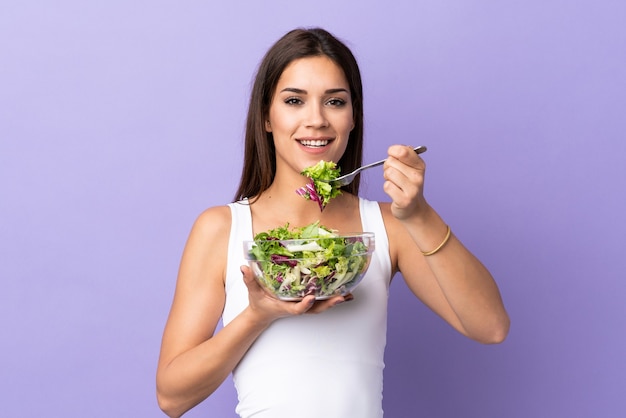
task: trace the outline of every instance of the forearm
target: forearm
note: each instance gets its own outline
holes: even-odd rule
[[[499,290],[492,276],[482,263],[451,233],[449,238],[437,252],[423,257],[433,274],[444,296],[459,322],[460,331],[469,337],[485,343],[501,342],[508,332],[509,318],[503,305]],[[411,237],[422,252],[429,252],[438,247],[443,241],[447,231],[447,225],[432,208],[427,207],[423,214],[402,221]]]
[[[172,417],[179,417],[184,413],[212,394],[228,376],[236,366],[252,344],[270,323],[258,321],[248,307],[231,322],[212,337],[199,345],[179,355],[160,368],[157,378],[157,394],[160,407],[167,414]]]

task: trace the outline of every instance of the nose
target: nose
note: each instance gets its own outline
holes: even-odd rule
[[[325,114],[325,110],[322,104],[310,104],[307,115],[307,118],[305,122],[306,127],[316,128],[327,127],[328,125],[328,121]]]

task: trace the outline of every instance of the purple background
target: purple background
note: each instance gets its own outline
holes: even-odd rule
[[[461,239],[488,265],[499,284],[512,319],[510,337],[500,346],[481,346],[458,335],[409,295],[400,277],[392,283],[384,406],[388,417],[623,417],[626,413],[626,302],[625,222],[626,202],[626,2],[614,1],[318,1],[209,2],[29,0],[0,3],[0,399],[3,417],[161,417],[154,396],[154,377],[161,334],[172,297],[180,254],[193,219],[206,207],[230,201],[240,170],[244,115],[253,72],[266,49],[287,30],[297,26],[323,25],[349,43],[362,66],[366,97],[366,161],[380,159],[391,143],[427,144],[427,196]],[[234,417],[234,391],[229,382],[188,416]],[[380,170],[366,175],[363,195],[387,201],[381,189]]]

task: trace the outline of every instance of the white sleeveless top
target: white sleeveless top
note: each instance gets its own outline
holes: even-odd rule
[[[354,299],[322,313],[282,318],[271,324],[254,343],[232,373],[239,400],[236,411],[241,417],[268,418],[382,418],[383,359],[386,342],[387,306],[391,269],[387,236],[378,202],[360,199],[360,212],[363,232],[375,232],[375,249],[368,271],[359,286],[353,291]],[[229,243],[226,297],[222,320],[225,326],[248,305],[248,294],[239,267],[245,264],[242,241],[253,239],[251,213],[247,203],[231,203],[232,222]]]

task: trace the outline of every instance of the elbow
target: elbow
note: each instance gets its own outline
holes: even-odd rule
[[[491,345],[500,344],[504,342],[509,332],[505,331],[500,331],[494,333],[487,338],[480,342],[487,345]]]
[[[505,314],[502,318],[498,318],[491,326],[487,328],[487,332],[482,335],[478,341],[484,344],[492,345],[497,344],[504,342],[508,335],[510,327],[510,321],[509,316]]]
[[[471,339],[479,343],[487,345],[493,345],[503,343],[508,336],[510,325],[510,320],[507,314],[505,313],[501,315],[495,315],[488,319],[484,317],[476,327],[468,328],[463,328],[462,334]]]
[[[159,408],[170,418],[179,418],[186,412],[181,410],[179,405],[170,398],[164,395],[157,390],[157,400]]]

